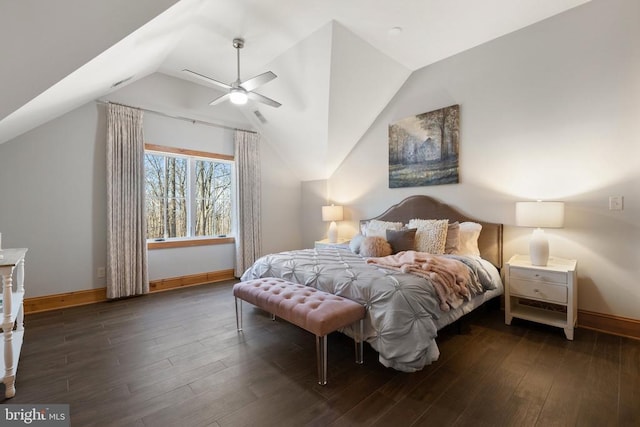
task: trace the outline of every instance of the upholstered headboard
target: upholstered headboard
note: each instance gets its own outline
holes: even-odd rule
[[[371,219],[408,223],[412,219],[416,218],[423,219],[447,219],[451,222],[457,221],[462,222],[469,221],[478,223],[482,225],[482,229],[478,241],[478,245],[482,258],[492,263],[498,268],[502,268],[503,258],[503,225],[481,221],[463,214],[456,209],[450,206],[428,196],[420,195],[416,195],[407,198],[397,204],[392,206],[380,215],[360,222],[365,222]]]

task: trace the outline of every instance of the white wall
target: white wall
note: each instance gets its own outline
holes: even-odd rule
[[[322,222],[322,211],[321,207],[333,202],[327,196],[327,188],[328,184],[327,180],[315,180],[313,181],[306,181],[302,182],[302,200],[301,204],[302,210],[302,216],[301,221],[303,246],[309,248],[315,247],[313,242],[326,238],[328,234],[329,223]]]
[[[106,154],[105,150],[106,118],[95,104],[86,105],[19,137],[0,145],[0,231],[3,235],[2,247],[29,247],[25,264],[25,283],[28,297],[75,291],[105,286],[104,279],[96,279],[96,268],[106,266]]]
[[[640,3],[636,0],[595,0],[584,5],[415,72],[379,117],[329,181],[329,192],[334,200],[345,205],[353,221],[340,224],[341,234],[354,233],[356,220],[379,214],[389,206],[412,194],[427,194],[457,207],[466,213],[488,221],[505,223],[505,260],[515,253],[527,253],[530,230],[514,228],[514,202],[520,200],[541,199],[566,201],[566,223],[563,229],[549,230],[552,255],[579,259],[579,309],[640,319],[640,282],[637,278],[640,261],[640,90]],[[460,184],[400,189],[388,189],[388,125],[402,118],[447,106],[459,103],[461,113]],[[624,211],[608,211],[609,195],[623,195]]]
[[[174,4],[177,0],[145,0],[133,3],[127,0],[115,0],[107,2],[79,2],[75,0],[59,0],[55,2],[42,2],[38,0],[25,0],[17,2],[0,2],[0,50],[3,56],[3,64],[0,68],[0,91],[2,98],[0,105],[0,120],[123,38]]]
[[[301,227],[301,183],[299,179],[287,166],[267,139],[263,138],[261,142],[261,171],[262,181],[261,185],[262,241],[262,254],[302,248]]]

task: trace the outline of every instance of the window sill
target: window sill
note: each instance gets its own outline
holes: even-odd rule
[[[235,243],[235,237],[225,237],[223,238],[208,238],[186,239],[162,241],[150,241],[146,243],[149,250],[159,249],[176,248],[184,247],[203,246],[225,244],[231,244]]]

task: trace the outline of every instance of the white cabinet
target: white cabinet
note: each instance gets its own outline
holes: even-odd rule
[[[24,292],[24,262],[27,249],[5,249],[0,251],[0,274],[2,278],[2,307],[1,311],[3,338],[3,350],[0,354],[0,367],[4,366],[5,370],[3,381],[5,385],[5,397],[10,398],[15,395],[15,380],[20,353],[23,340],[24,330],[23,322],[24,318],[23,306]]]
[[[505,323],[509,326],[514,317],[563,328],[567,339],[573,340],[574,329],[577,319],[577,261],[550,257],[547,266],[535,266],[531,264],[529,257],[515,254],[506,264],[505,281]]]

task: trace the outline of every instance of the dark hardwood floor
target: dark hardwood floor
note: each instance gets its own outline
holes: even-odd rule
[[[201,286],[136,298],[26,316],[25,339],[18,372],[16,397],[3,403],[70,403],[72,426],[303,426],[353,426],[465,425],[482,426],[575,426],[640,426],[640,342],[578,328],[573,342],[565,340],[562,330],[516,320],[505,327],[501,310],[481,310],[469,316],[460,327],[450,327],[439,333],[440,359],[420,372],[408,374],[388,369],[378,363],[377,354],[365,344],[365,365],[355,365],[352,340],[336,332],[329,337],[329,383],[323,387],[316,384],[315,343],[314,336],[283,321],[272,322],[268,315],[245,304],[244,333],[236,333],[233,298],[230,283]]]

